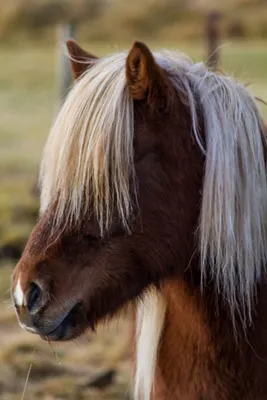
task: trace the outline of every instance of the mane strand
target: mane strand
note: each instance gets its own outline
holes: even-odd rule
[[[189,72],[190,79],[200,101],[200,107],[203,115],[206,147],[206,159],[200,222],[200,242],[202,289],[210,278],[215,282],[217,293],[222,294],[228,304],[234,322],[235,316],[239,315],[243,323],[244,328],[252,322],[253,298],[256,293],[257,284],[266,272],[267,252],[267,185],[266,168],[264,152],[264,124],[257,104],[245,87],[231,78],[207,71],[199,63],[195,67],[195,73]]]

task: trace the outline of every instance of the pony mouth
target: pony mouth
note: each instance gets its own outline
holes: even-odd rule
[[[39,334],[42,339],[52,341],[63,341],[70,340],[80,335],[78,325],[81,318],[81,303],[78,303],[73,306],[58,325],[53,330],[48,333],[43,333],[39,330]]]
[[[42,339],[52,341],[64,341],[73,339],[79,336],[83,333],[84,321],[82,310],[82,303],[78,302],[52,322],[52,321],[44,323],[45,320],[48,321],[48,317],[44,317],[44,322],[41,316],[32,316],[28,314],[25,307],[19,309],[16,306],[16,311],[19,323],[22,328],[30,333],[39,335]]]
[[[34,332],[38,334],[42,339],[48,341],[65,341],[73,339],[81,334],[78,325],[81,319],[81,303],[76,303],[60,320],[60,321],[51,331],[47,332],[44,326],[43,329],[39,327]]]

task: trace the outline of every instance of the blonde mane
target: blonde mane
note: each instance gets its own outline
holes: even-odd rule
[[[201,270],[202,290],[210,277],[215,282],[218,294],[222,295],[229,306],[233,318],[238,312],[245,326],[252,321],[253,298],[257,284],[265,272],[267,248],[267,192],[263,137],[264,127],[262,117],[255,101],[246,88],[232,78],[209,71],[203,63],[194,64],[190,59],[176,52],[162,52],[154,54],[157,61],[166,71],[177,90],[186,101],[191,113],[193,135],[206,157],[199,229],[199,248],[201,260]],[[126,229],[130,228],[129,220],[131,216],[136,189],[133,157],[134,117],[133,101],[126,82],[125,73],[126,52],[102,58],[80,78],[72,89],[53,126],[44,150],[40,179],[41,183],[41,212],[45,211],[50,203],[57,202],[56,217],[58,222],[67,219],[78,221],[90,208],[98,219],[102,233],[109,226],[113,205],[117,208],[121,220]],[[149,400],[152,388],[148,387],[140,375],[137,380],[143,388],[137,388],[135,392],[144,393],[142,399]],[[155,360],[160,334],[150,348],[151,359]],[[201,115],[204,129],[204,140],[199,133],[199,115]],[[151,340],[140,327],[141,336],[147,341]],[[153,328],[155,332],[160,332],[164,319],[161,314],[161,327]],[[149,376],[153,376],[155,361],[150,369]],[[145,372],[139,364],[137,371]]]
[[[127,229],[132,207],[132,199],[130,195],[130,178],[135,183],[133,164],[133,104],[125,78],[125,54],[122,53],[96,61],[94,67],[87,71],[75,85],[66,100],[53,126],[45,147],[40,176],[41,184],[41,212],[44,212],[49,204],[56,201],[57,205],[56,216],[56,222],[60,223],[64,219],[78,221],[90,208],[98,218],[102,234],[108,227],[114,204],[116,205],[121,219]]]

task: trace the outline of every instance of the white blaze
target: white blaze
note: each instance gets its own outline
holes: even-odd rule
[[[14,296],[15,304],[18,306],[22,306],[23,304],[24,299],[24,295],[20,284],[20,278],[19,278],[15,289],[13,295]]]

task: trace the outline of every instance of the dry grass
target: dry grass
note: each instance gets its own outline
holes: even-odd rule
[[[31,372],[24,399],[45,399],[49,398],[72,399],[124,399],[129,391],[129,380],[130,370],[128,337],[129,325],[124,323],[117,326],[112,325],[107,332],[103,331],[93,335],[89,334],[75,343],[57,344],[53,345],[59,357],[60,363],[59,365],[49,345],[38,338],[18,330],[12,336],[9,331],[1,332],[1,341],[6,344],[0,355],[0,391],[6,395],[5,399],[21,399],[29,367],[32,363]],[[114,379],[106,388],[100,389],[90,387],[90,382],[100,374],[104,373],[113,367],[116,372]]]
[[[89,333],[75,342],[53,345],[60,359],[59,366],[50,347],[36,336],[22,331],[17,324],[14,312],[9,306],[9,290],[12,263],[2,262],[0,266],[0,338],[1,342],[0,359],[0,398],[4,400],[20,400],[34,349],[36,350],[25,398],[30,400],[71,399],[129,399],[130,355],[131,349],[128,340],[131,327],[129,319],[114,323],[107,329],[100,328],[97,335]],[[0,245],[11,240],[26,240],[33,225],[38,202],[32,194],[32,189],[36,177],[41,151],[52,120],[57,108],[57,91],[55,71],[57,60],[57,55],[53,47],[41,45],[20,44],[16,47],[0,47],[0,107],[1,111],[0,130]],[[258,42],[229,44],[222,49],[223,56],[222,63],[223,68],[249,82],[255,83],[252,87],[254,94],[267,100],[267,53],[265,43]],[[206,54],[202,43],[158,43],[147,41],[153,47],[178,47],[196,59],[202,58]],[[91,380],[101,372],[111,369],[116,368],[115,380],[103,390],[95,389],[88,386]],[[119,48],[130,48],[131,40],[119,46],[81,43],[91,51],[99,55],[115,51]]]

